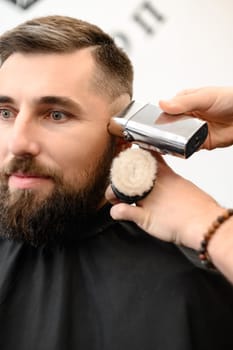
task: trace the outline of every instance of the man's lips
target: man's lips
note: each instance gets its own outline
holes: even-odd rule
[[[8,184],[10,188],[17,188],[24,189],[36,187],[41,185],[46,181],[52,180],[51,179],[51,178],[47,176],[40,175],[34,174],[14,173],[13,173],[9,175],[9,177]]]

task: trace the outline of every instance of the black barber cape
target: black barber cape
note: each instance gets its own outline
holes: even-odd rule
[[[210,272],[195,266],[175,245],[152,238],[132,225],[112,221],[109,216],[109,207],[105,207],[82,233],[58,246],[36,248],[27,244],[4,240],[0,240],[0,350],[212,350],[233,349],[233,288],[219,273]]]

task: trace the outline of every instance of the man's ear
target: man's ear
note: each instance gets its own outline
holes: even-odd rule
[[[109,107],[110,111],[110,116],[112,117],[118,114],[128,106],[126,105],[129,105],[131,98],[129,94],[125,93],[116,98],[112,102]],[[132,144],[129,142],[124,140],[124,138],[120,137],[116,137],[116,141],[115,156],[116,156],[122,151],[127,149],[131,147]]]

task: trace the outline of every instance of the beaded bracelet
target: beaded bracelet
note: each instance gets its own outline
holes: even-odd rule
[[[203,239],[201,242],[200,248],[198,251],[198,256],[201,261],[202,264],[209,268],[214,268],[214,266],[208,253],[208,245],[210,240],[220,226],[228,219],[232,216],[233,216],[233,209],[226,209],[225,213],[222,215],[217,217],[217,219],[213,222],[211,226],[205,234]]]

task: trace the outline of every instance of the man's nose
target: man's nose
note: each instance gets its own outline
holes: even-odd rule
[[[17,157],[21,157],[30,156],[34,157],[38,155],[40,151],[39,144],[37,138],[37,132],[36,121],[29,116],[19,113],[16,118],[12,127],[8,145],[9,151],[11,154]]]

